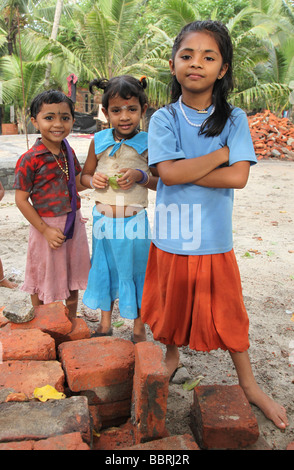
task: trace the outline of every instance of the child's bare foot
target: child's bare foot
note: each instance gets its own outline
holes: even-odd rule
[[[145,326],[141,319],[141,317],[140,316],[135,319],[134,318],[134,323],[133,332],[131,338],[132,342],[135,343],[146,341],[146,335]]]
[[[249,402],[257,406],[264,414],[268,419],[272,420],[275,425],[281,430],[285,430],[289,424],[285,408],[276,402],[270,397],[264,393],[257,385],[254,389],[245,391],[243,387],[243,389],[246,396]]]
[[[91,336],[93,337],[97,337],[112,336],[113,332],[112,328],[111,327],[108,329],[102,328],[102,327],[100,324],[97,329],[93,335]]]
[[[111,321],[112,311],[102,311],[101,309],[101,318],[100,323],[96,331],[97,335],[106,336],[107,336],[112,334]]]
[[[5,277],[0,281],[0,287],[4,287],[8,288],[13,289],[19,286],[15,283],[11,281]]]
[[[243,390],[249,402],[257,406],[264,414],[267,418],[273,421],[273,422],[279,429],[284,430],[289,424],[285,409],[262,391],[255,379],[251,367],[248,352],[244,351],[245,352],[230,353],[236,368],[239,379],[239,383]]]
[[[166,353],[165,360],[168,372],[170,377],[172,377],[172,376],[178,367],[179,365],[179,353],[178,349],[176,345],[167,345],[166,349]]]

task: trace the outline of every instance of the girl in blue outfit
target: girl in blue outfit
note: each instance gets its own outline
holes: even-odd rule
[[[159,174],[154,225],[154,237],[150,250],[141,309],[142,321],[150,325],[155,340],[159,340],[166,345],[166,364],[171,377],[177,368],[179,359],[178,346],[188,345],[193,350],[208,351],[220,348],[230,352],[238,374],[240,384],[250,402],[254,403],[282,430],[288,425],[285,409],[275,402],[260,389],[253,376],[248,354],[248,316],[243,302],[240,276],[233,249],[232,228],[233,188],[243,188],[247,183],[250,167],[256,160],[246,115],[241,109],[232,107],[227,101],[228,92],[232,90],[232,45],[227,29],[221,23],[212,21],[196,21],[185,26],[175,40],[170,61],[170,69],[173,77],[172,88],[172,103],[153,114],[148,131],[149,164],[156,167]]]
[[[102,98],[102,110],[112,127],[96,133],[90,145],[88,154],[81,177],[82,185],[94,189],[92,196],[95,201],[93,212],[92,255],[88,284],[83,299],[84,304],[91,309],[101,309],[101,322],[94,336],[112,335],[111,318],[114,299],[119,298],[120,316],[135,320],[131,339],[135,342],[146,340],[145,328],[140,316],[141,299],[150,243],[149,227],[146,209],[148,202],[148,188],[156,190],[157,176],[153,176],[148,166],[147,141],[147,133],[138,131],[140,121],[147,109],[147,98],[144,90],[147,85],[145,76],[138,80],[130,76],[119,76],[109,80],[103,79],[91,81],[90,90],[93,94],[93,86],[104,90]]]

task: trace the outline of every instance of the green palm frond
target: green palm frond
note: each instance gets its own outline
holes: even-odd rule
[[[101,0],[94,4],[92,10],[84,17],[83,30],[79,32],[82,35],[85,46],[84,54],[85,60],[91,63],[96,73],[100,76],[110,77],[118,74],[125,65],[129,65],[126,59],[130,56],[129,51],[133,49],[137,40],[131,34],[137,7],[140,2],[137,0],[115,0],[109,1]],[[127,30],[130,34],[125,34]]]
[[[13,103],[18,107],[27,107],[32,97],[41,90],[44,79],[44,74],[47,62],[42,62],[36,63],[35,61],[23,63],[24,94],[24,101],[23,101],[20,59],[15,54],[10,56],[5,56],[0,58],[0,73],[3,80],[2,86],[3,98],[3,102],[9,104]]]
[[[236,30],[238,25],[243,21],[247,19],[252,17],[253,14],[259,11],[259,10],[253,7],[249,6],[244,8],[227,22],[226,25],[231,35],[233,35],[234,31]]]
[[[182,27],[186,24],[201,18],[200,17],[196,6],[192,6],[191,4],[184,0],[180,1],[176,0],[166,0],[162,8],[161,12],[161,16],[164,20],[168,17],[171,27],[167,30],[174,36],[180,31]]]
[[[287,69],[286,69],[284,78],[284,82],[288,84],[293,80],[294,80],[294,41],[293,37],[287,40],[283,45],[282,51],[287,65]]]
[[[282,110],[287,104],[290,93],[290,89],[288,85],[281,84],[277,83],[267,83],[256,86],[252,87],[240,92],[235,91],[232,95],[231,100],[232,103],[237,106],[243,107],[247,109],[251,109],[258,106],[258,102],[261,107],[267,108],[271,108],[272,111]],[[271,107],[268,103],[272,103]]]
[[[147,89],[149,104],[152,107],[158,107],[170,102],[169,86],[168,85],[166,81],[161,81],[160,79],[150,78],[148,80],[148,87]]]

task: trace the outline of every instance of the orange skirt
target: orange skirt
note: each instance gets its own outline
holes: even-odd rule
[[[248,338],[249,322],[247,313],[243,300],[240,274],[233,249],[228,253],[196,256],[172,254],[161,250],[151,244],[145,279],[141,311],[142,320],[150,326],[154,339],[168,345],[187,346],[198,351],[211,351],[219,348],[233,352],[244,352],[250,347]]]

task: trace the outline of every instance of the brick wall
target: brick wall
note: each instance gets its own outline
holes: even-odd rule
[[[77,112],[86,113],[91,113],[92,111],[97,109],[97,105],[99,104],[100,100],[100,96],[95,95],[94,97],[91,93],[90,93],[88,88],[83,88],[79,87],[81,88],[77,88],[76,99],[75,109]]]

